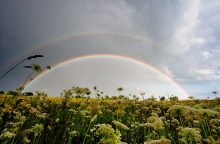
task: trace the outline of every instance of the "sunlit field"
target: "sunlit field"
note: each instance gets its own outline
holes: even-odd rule
[[[140,99],[135,96],[130,100],[125,96],[121,95],[113,97],[104,97],[97,89],[96,98],[90,98],[90,90],[86,88],[82,88],[76,87],[63,92],[61,97],[50,97],[42,92],[38,92],[36,96],[21,96],[1,94],[0,97],[0,143],[55,143],[59,144],[82,143],[88,144],[92,143],[113,144],[125,143],[134,144],[138,143],[161,144],[167,144],[171,143],[176,144],[180,143],[185,144],[191,144],[204,143],[211,144],[220,143],[220,99],[208,100],[194,100],[192,96],[189,100],[180,100],[175,96],[168,98],[163,97],[156,99],[153,97]]]
[[[88,0],[0,0],[0,144],[220,144],[220,12],[220,0]]]

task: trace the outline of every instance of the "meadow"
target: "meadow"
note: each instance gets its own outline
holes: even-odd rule
[[[91,93],[89,89],[76,87],[68,90],[64,90],[60,97],[48,97],[44,92],[39,92],[34,96],[27,96],[0,94],[0,144],[23,143],[32,143],[75,144],[118,144],[122,143],[135,144],[139,144],[143,143],[150,144],[198,144],[202,143],[207,144],[216,144],[220,143],[220,99],[208,100],[179,100],[175,98],[157,100],[153,97],[145,99],[139,99],[136,97],[129,99],[125,96],[106,97],[102,96],[102,92],[97,91],[96,98],[90,98]]]

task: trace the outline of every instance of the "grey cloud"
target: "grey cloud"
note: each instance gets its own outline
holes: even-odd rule
[[[140,0],[113,0],[109,1],[97,0],[91,1],[87,0],[63,1],[55,0],[51,1],[28,1],[0,2],[0,20],[4,22],[0,24],[0,32],[4,30],[7,33],[16,37],[17,42],[11,41],[7,41],[15,44],[6,48],[0,47],[0,51],[4,56],[0,58],[0,65],[7,65],[23,56],[24,52],[40,45],[46,43],[50,40],[67,35],[85,32],[117,32],[140,36],[148,38],[160,46],[139,42],[128,38],[116,37],[108,37],[102,38],[98,37],[94,38],[90,37],[73,40],[69,42],[53,45],[51,49],[38,51],[49,55],[44,60],[52,64],[71,57],[83,54],[98,53],[111,53],[128,55],[146,62],[160,69],[166,73],[172,75],[175,80],[187,88],[191,93],[195,93],[188,86],[195,87],[195,83],[200,84],[202,77],[204,82],[209,81],[203,74],[197,72],[203,69],[209,69],[214,72],[220,66],[218,61],[220,52],[219,47],[220,30],[219,25],[220,18],[218,14],[218,8],[220,4],[217,0],[210,2],[204,0],[186,1],[181,0],[173,1],[156,0],[152,1]],[[5,38],[4,34],[0,34],[1,44],[5,46]],[[209,57],[205,59],[201,52],[210,51]],[[210,76],[214,79],[218,77],[217,72],[213,76],[205,75]],[[206,86],[207,91],[213,86]],[[15,54],[9,52],[14,50]],[[45,61],[39,60],[42,64]],[[61,50],[66,49],[66,53]],[[218,81],[213,82],[218,85]],[[1,73],[6,70],[0,70]]]

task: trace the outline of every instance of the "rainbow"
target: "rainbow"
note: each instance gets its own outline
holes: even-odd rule
[[[104,54],[93,54],[91,55],[84,55],[68,59],[65,60],[57,64],[52,66],[52,70],[53,69],[57,67],[61,67],[60,66],[69,64],[71,62],[76,62],[84,59],[93,58],[100,58],[104,57],[104,58],[108,57],[111,58],[116,58],[120,60],[121,59],[127,59],[136,63],[137,64],[147,68],[165,77],[167,81],[168,81],[172,84],[183,94],[186,99],[189,95],[180,85],[171,78],[164,73],[158,69],[148,64],[144,63],[144,62],[127,56],[121,55]],[[42,76],[50,72],[50,70],[45,70],[47,71],[42,71],[44,72],[40,74],[35,77],[34,80],[36,80],[40,78]],[[32,82],[29,82],[25,85],[27,86]]]
[[[16,62],[26,58],[31,55],[36,54],[37,54],[39,50],[42,50],[50,47],[51,46],[61,42],[63,42],[74,39],[79,38],[94,36],[119,36],[124,37],[138,41],[152,45],[155,49],[164,49],[162,50],[166,52],[167,50],[168,49],[164,48],[160,45],[154,42],[148,38],[131,34],[129,33],[111,32],[83,32],[81,33],[71,34],[60,37],[50,41],[45,44],[31,49],[26,52],[23,56],[18,59],[14,60],[15,61],[10,62],[9,66],[11,66],[15,65]],[[180,58],[177,53],[172,55],[178,61],[185,61],[185,60]],[[192,65],[192,64],[187,62],[188,65]]]
[[[152,45],[157,48],[161,47],[161,46],[155,43],[149,39],[144,37],[134,35],[127,33],[111,32],[83,32],[81,33],[80,33],[68,35],[63,36],[48,42],[48,43],[45,44],[35,48],[29,51],[28,54],[30,54],[42,49],[47,48],[50,46],[60,42],[62,42],[78,38],[80,38],[94,36],[119,36],[128,38],[145,43],[151,44]]]
[[[31,55],[34,54],[38,53],[39,50],[42,50],[56,44],[60,42],[63,42],[74,39],[79,38],[94,36],[119,36],[124,37],[138,41],[152,45],[155,49],[161,49],[161,47],[164,51],[168,51],[160,45],[155,43],[149,39],[145,37],[138,36],[131,34],[127,33],[113,32],[82,32],[84,33],[79,33],[67,35],[60,37],[50,41],[43,45],[33,48],[28,51],[19,59],[10,64],[13,65],[13,63],[14,63]],[[169,81],[179,89],[185,96],[189,96],[189,94],[177,83],[171,78],[158,69],[150,65],[145,63],[142,61],[126,56],[119,55],[105,54],[94,54],[90,55],[84,55],[73,58],[68,59],[63,61],[62,62],[55,65],[52,67],[57,67],[64,64],[68,64],[71,61],[77,61],[81,59],[95,57],[110,57],[125,58],[129,59],[133,61],[158,73],[159,74],[161,74],[166,77],[168,81]],[[41,76],[47,73],[48,73],[48,71],[44,71],[43,74],[40,74],[35,77],[35,79],[37,79]],[[180,58],[177,53],[171,56],[173,56],[178,60],[180,60]],[[28,86],[30,82],[29,82],[25,85]]]
[[[163,51],[167,51],[167,49],[158,44],[153,42],[149,39],[145,37],[135,35],[127,33],[113,32],[80,32],[82,33],[71,34],[65,35],[55,39],[51,40],[45,44],[39,46],[29,50],[21,57],[18,59],[16,59],[11,62],[10,62],[9,66],[12,66],[16,64],[18,62],[16,61],[21,61],[21,60],[26,58],[31,55],[36,54],[37,54],[39,50],[42,50],[48,48],[52,45],[54,45],[60,42],[68,41],[69,40],[79,38],[94,36],[103,36],[124,37],[138,41],[142,42],[143,43],[147,43],[151,45],[156,49],[163,49]],[[192,63],[190,63],[181,58],[178,54],[172,54],[172,57],[175,57],[175,60],[180,61],[184,61],[186,62],[188,66],[192,66]]]

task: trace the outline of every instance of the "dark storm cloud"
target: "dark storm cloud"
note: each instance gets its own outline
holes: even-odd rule
[[[78,39],[75,45],[72,43],[66,44],[55,44],[51,50],[39,51],[43,53],[48,54],[47,58],[35,61],[41,63],[55,63],[55,58],[60,56],[60,60],[74,56],[71,50],[78,54],[98,53],[100,52],[126,54],[142,60],[155,66],[174,78],[178,82],[186,86],[189,91],[193,93],[194,82],[200,85],[200,82],[208,82],[213,80],[218,86],[219,75],[216,71],[219,66],[218,59],[220,53],[219,48],[219,36],[220,34],[218,8],[220,4],[219,1],[213,0],[212,3],[202,0],[171,1],[157,0],[152,1],[148,0],[113,0],[109,1],[97,0],[92,1],[86,0],[76,0],[72,1],[68,0],[63,1],[57,0],[35,1],[18,0],[10,1],[2,0],[0,3],[0,64],[0,74],[3,73],[18,60],[23,58],[25,52],[46,43],[51,40],[67,35],[85,32],[91,33],[94,32],[111,32],[126,33],[147,38],[161,46],[152,48],[150,44],[139,44],[134,40],[127,39],[128,43],[123,45],[126,41],[120,37],[118,41],[114,38],[107,38],[101,42],[96,39],[89,38],[86,40]],[[7,85],[0,85],[2,88],[15,88],[15,84],[11,85],[8,79],[16,74],[18,78],[14,78],[15,83],[20,83],[25,74],[16,72],[12,72],[8,77],[4,79],[3,84],[7,81]],[[57,47],[61,45],[63,49],[67,50],[66,53]],[[127,48],[125,53],[125,48],[130,46],[134,48]],[[71,45],[76,47],[71,49]],[[89,50],[89,46],[94,47]],[[207,89],[211,89],[211,86],[207,87]]]

